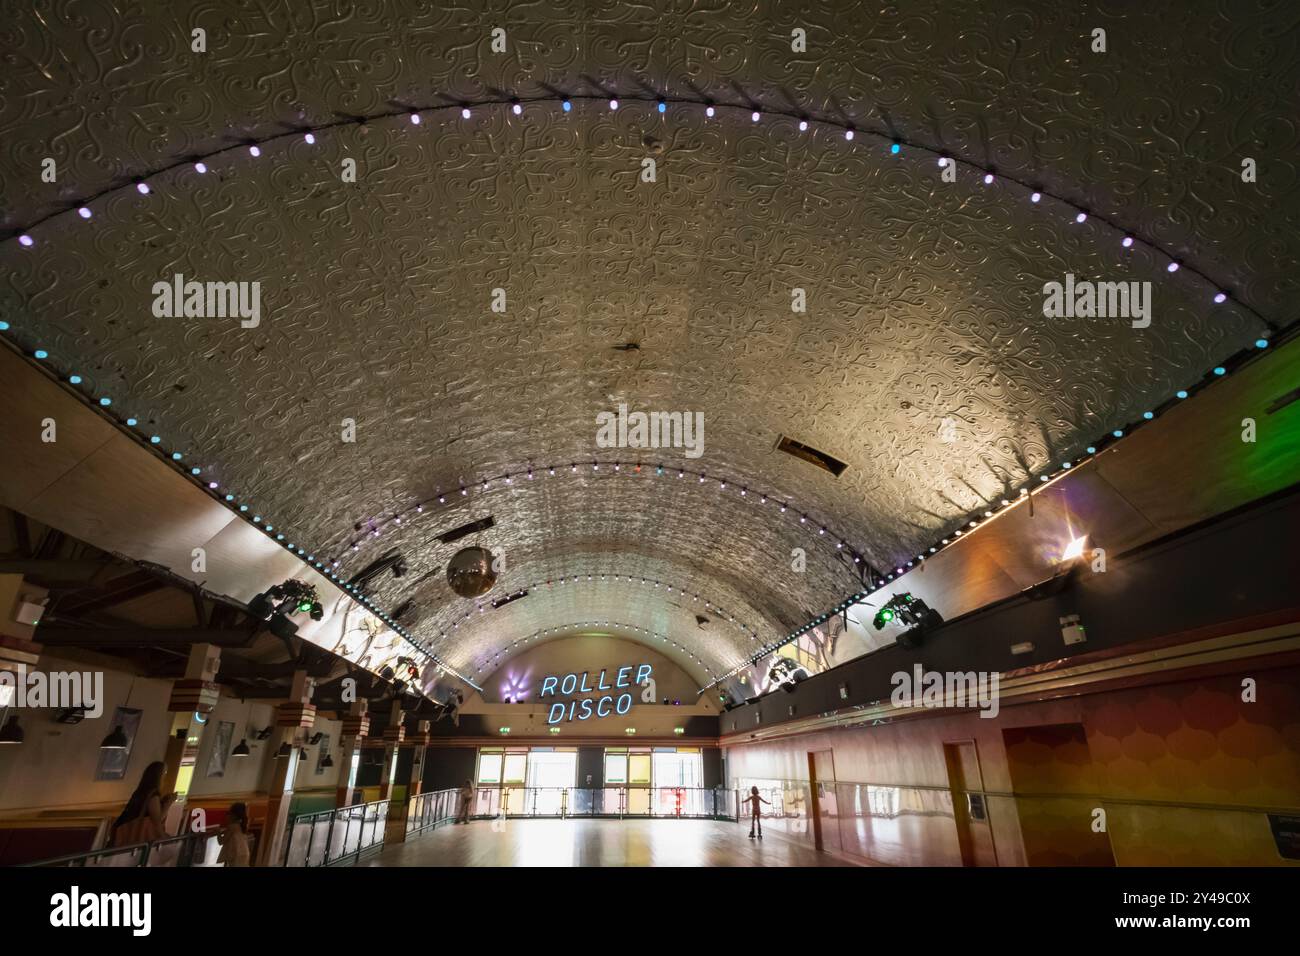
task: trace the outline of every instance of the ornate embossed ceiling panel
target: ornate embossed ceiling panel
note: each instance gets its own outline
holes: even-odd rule
[[[381,578],[373,592],[388,609],[413,599],[408,625],[455,666],[475,669],[530,633],[604,620],[667,634],[696,677],[722,671],[857,588],[850,549],[884,569],[906,561],[972,512],[1165,398],[1259,335],[1262,315],[1284,319],[1298,288],[1295,14],[1223,3],[1189,25],[1172,27],[1165,12],[1104,3],[1091,13],[1036,4],[908,3],[599,4],[173,3],[162,17],[153,6],[61,1],[5,13],[0,118],[5,229],[30,229],[35,248],[4,242],[0,305],[23,345],[44,348],[250,507],[350,574],[393,547],[407,555],[408,576]],[[456,549],[436,535],[491,513],[497,525],[473,540],[505,552],[508,570],[487,599],[572,574],[612,578],[543,590],[494,612],[453,596],[438,572]],[[705,455],[596,449],[596,414],[618,407],[705,414]],[[1075,276],[1154,282],[1153,321],[1043,318],[1042,285]],[[178,272],[195,280],[260,282],[262,322],[154,317],[152,285]],[[500,105],[356,123],[212,157],[204,175],[182,160],[288,130],[420,106],[512,96],[525,100],[521,116]],[[821,126],[802,134],[793,118],[673,104],[664,115],[629,97],[662,94],[814,114],[858,126],[854,143]],[[894,157],[873,129],[1042,186],[1041,204],[1003,178],[987,186],[964,165],[955,184],[942,183],[932,154],[907,147]],[[1126,253],[1106,218],[1231,288],[1236,301],[1212,307],[1213,286],[1142,244]],[[774,449],[779,434],[822,448],[850,466],[838,479]],[[445,492],[448,500],[348,551],[357,529]],[[660,582],[728,610],[746,630],[661,589],[611,580],[617,574]],[[618,112],[584,98],[564,113],[549,91],[624,96]],[[175,163],[142,195],[124,185]],[[1109,53],[1089,52],[1092,27],[1108,29]],[[807,29],[810,53],[788,52],[794,26]],[[506,28],[510,53],[490,53],[489,31]],[[208,52],[190,53],[190,28],[207,29]],[[1241,157],[1257,160],[1259,182],[1240,182]],[[1055,195],[1096,213],[1081,225]],[[59,164],[56,184],[38,178],[45,156]],[[356,420],[357,442],[339,442],[342,419]],[[791,312],[793,288],[807,290],[808,312]],[[506,290],[506,314],[489,311],[495,288]],[[793,548],[808,550],[806,572],[791,570]],[[656,160],[657,182],[640,181],[643,159]],[[91,198],[92,219],[61,212]],[[347,158],[357,161],[357,182],[340,180]],[[711,476],[676,478],[675,465]]]

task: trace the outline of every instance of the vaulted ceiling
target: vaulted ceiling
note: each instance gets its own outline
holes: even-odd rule
[[[0,93],[5,335],[30,353],[39,347],[95,401],[100,397],[250,511],[350,574],[397,548],[410,571],[377,579],[371,591],[386,609],[414,601],[402,623],[455,667],[484,674],[521,639],[599,626],[668,648],[703,682],[857,589],[862,566],[898,567],[987,505],[1129,422],[1290,316],[1300,276],[1296,12],[1224,4],[1183,25],[1159,8],[1100,3],[1093,11],[1037,4],[760,2],[741,5],[558,3],[169,3],[165,17],[154,6],[61,0],[11,14],[0,32],[5,76]],[[1154,283],[1153,320],[1044,318],[1042,287],[1065,276]],[[596,447],[597,413],[628,409],[704,413],[704,454]],[[262,321],[154,317],[152,286],[179,273],[192,280],[260,282]],[[505,554],[506,572],[479,602],[455,597],[440,572],[467,542]],[[839,478],[774,448],[784,434],[848,463]],[[446,545],[439,534],[491,514],[492,529]],[[960,159],[956,183],[942,181],[938,155]],[[791,53],[791,29],[806,29],[808,53]],[[1091,52],[1093,29],[1107,30],[1107,53]],[[192,28],[206,30],[207,52],[191,52]],[[493,28],[505,28],[507,53],[491,51]],[[792,289],[806,290],[807,312],[792,312]],[[490,602],[523,589],[530,594],[496,610]],[[56,160],[57,181],[41,181],[44,158]],[[806,571],[791,570],[794,548],[807,550]],[[1257,163],[1257,182],[1240,178],[1245,157]],[[505,290],[505,313],[491,311],[493,289]]]

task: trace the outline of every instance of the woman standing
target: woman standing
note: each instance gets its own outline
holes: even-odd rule
[[[109,846],[119,847],[155,841],[166,836],[164,822],[166,814],[175,798],[174,793],[164,797],[159,793],[166,764],[157,760],[146,767],[138,785],[122,813],[113,824]]]

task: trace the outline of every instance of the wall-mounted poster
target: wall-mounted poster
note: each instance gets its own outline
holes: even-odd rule
[[[322,763],[329,754],[330,748],[330,734],[324,734],[321,738],[318,749],[317,762],[315,770],[315,775],[323,775],[326,769]]]
[[[233,738],[234,722],[220,721],[217,726],[215,732],[215,740],[209,755],[206,772],[208,777],[222,777],[232,748],[231,743]]]
[[[124,779],[142,715],[142,710],[122,707],[117,707],[114,712],[112,723],[114,729],[120,728],[127,740],[127,746],[122,749],[100,749],[95,781]]]

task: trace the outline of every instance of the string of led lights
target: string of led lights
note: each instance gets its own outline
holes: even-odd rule
[[[685,483],[687,487],[710,483],[723,492],[732,486],[740,496],[765,506],[771,499],[779,514],[789,513],[811,529],[815,528],[817,537],[835,541],[835,551],[846,550],[846,540],[804,512],[799,511],[789,499],[755,490],[724,477],[681,467],[640,461],[608,461],[592,460],[589,473],[585,462],[580,466],[572,462],[559,465],[529,466],[518,472],[509,472],[481,480],[471,485],[461,485],[454,491],[436,491],[431,495],[383,518],[357,522],[356,527],[365,527],[365,532],[347,541],[344,546],[347,551],[355,553],[368,539],[380,537],[386,528],[399,526],[424,514],[431,513],[434,504],[450,508],[461,498],[467,497],[475,487],[480,494],[487,492],[489,488],[513,485],[516,478],[531,482],[539,473],[551,477],[580,476],[585,478],[605,467],[605,474],[638,475],[645,469],[652,469],[656,477],[675,472],[677,479],[692,478],[696,481]],[[847,548],[855,564],[863,564],[866,560],[858,549]],[[866,570],[874,576],[884,576],[867,562]],[[341,559],[327,559],[331,567],[339,567]]]
[[[521,586],[498,601],[478,605],[476,609],[452,624],[452,630],[458,628],[460,623],[472,619],[475,615],[506,608],[517,598],[538,589],[582,583],[608,580],[636,584],[639,576],[602,572],[582,572]],[[726,623],[735,624],[737,629],[748,635],[751,640],[758,640],[758,631],[737,620],[735,616],[710,600],[704,599],[705,610],[715,611],[726,619]],[[676,591],[684,597],[690,596],[695,603],[703,599],[700,594],[689,591],[685,588],[651,578],[639,577],[641,586],[653,585],[654,589],[662,587],[669,593]],[[449,635],[444,631],[439,634],[439,639],[444,639]]]
[[[796,110],[766,107],[752,100],[747,103],[724,102],[701,96],[650,96],[640,92],[626,95],[604,91],[598,94],[548,94],[529,97],[511,96],[406,107],[272,134],[165,164],[143,173],[124,184],[113,185],[79,199],[20,228],[9,231],[6,238],[29,250],[39,245],[34,234],[45,222],[74,213],[84,221],[93,218],[92,204],[107,196],[133,187],[142,197],[153,194],[150,184],[169,173],[187,168],[202,176],[218,158],[243,152],[257,160],[266,146],[300,138],[311,146],[319,133],[405,116],[412,126],[421,126],[422,115],[458,111],[462,120],[472,119],[474,109],[507,106],[514,116],[523,115],[525,105],[558,104],[564,113],[572,112],[574,101],[605,101],[610,111],[620,109],[620,97],[632,102],[653,103],[659,114],[667,113],[669,104],[702,108],[707,119],[721,110],[749,112],[750,123],[759,124],[766,116],[797,120],[800,133],[815,127],[840,132],[848,143],[860,135],[888,144],[888,153],[895,158],[913,152],[936,158],[941,168],[951,163],[977,172],[986,186],[1004,182],[1026,190],[1030,202],[1038,206],[1045,197],[1065,207],[1076,225],[1092,221],[1123,235],[1120,246],[1127,251],[1140,244],[1167,259],[1166,272],[1195,276],[1212,287],[1211,302],[1217,306],[1229,301],[1262,323],[1266,330],[1253,342],[1253,348],[1244,348],[1158,406],[1143,413],[1142,418],[1090,443],[1083,457],[1068,460],[1038,477],[1043,483],[1083,461],[1223,375],[1241,366],[1283,335],[1293,335],[1297,321],[1282,329],[1195,266],[1187,265],[1152,239],[1137,236],[1106,216],[1087,209],[1038,185],[897,134]],[[183,466],[184,453],[162,449],[162,436],[148,435],[146,446],[181,470],[242,517],[259,526],[276,541],[339,584],[342,580],[310,551],[295,544],[259,514],[248,515],[252,506],[223,491],[217,481],[197,481],[203,469]],[[136,418],[119,416],[109,395],[95,396],[80,374],[69,371],[63,379],[83,399],[129,430],[139,427]],[[409,640],[412,636],[352,585],[344,585],[350,597]],[[29,359],[53,365],[49,352],[38,344],[27,349],[14,344]],[[989,518],[1013,502],[1003,498],[1000,506],[985,508],[982,517]],[[946,537],[929,548],[930,555],[951,541]],[[0,332],[11,332],[10,322],[0,319]],[[976,527],[981,521],[976,514],[966,527]],[[885,582],[906,572],[901,566]],[[143,434],[132,433],[144,444]],[[865,593],[880,588],[882,581]],[[925,551],[916,560],[925,560]]]
[[[711,688],[732,677],[748,667],[752,666],[792,641],[796,640],[837,615],[846,611],[860,602],[883,586],[884,584],[862,590],[847,598],[830,610],[783,637],[765,644],[748,659],[712,681],[699,690],[699,694],[703,694]]]

